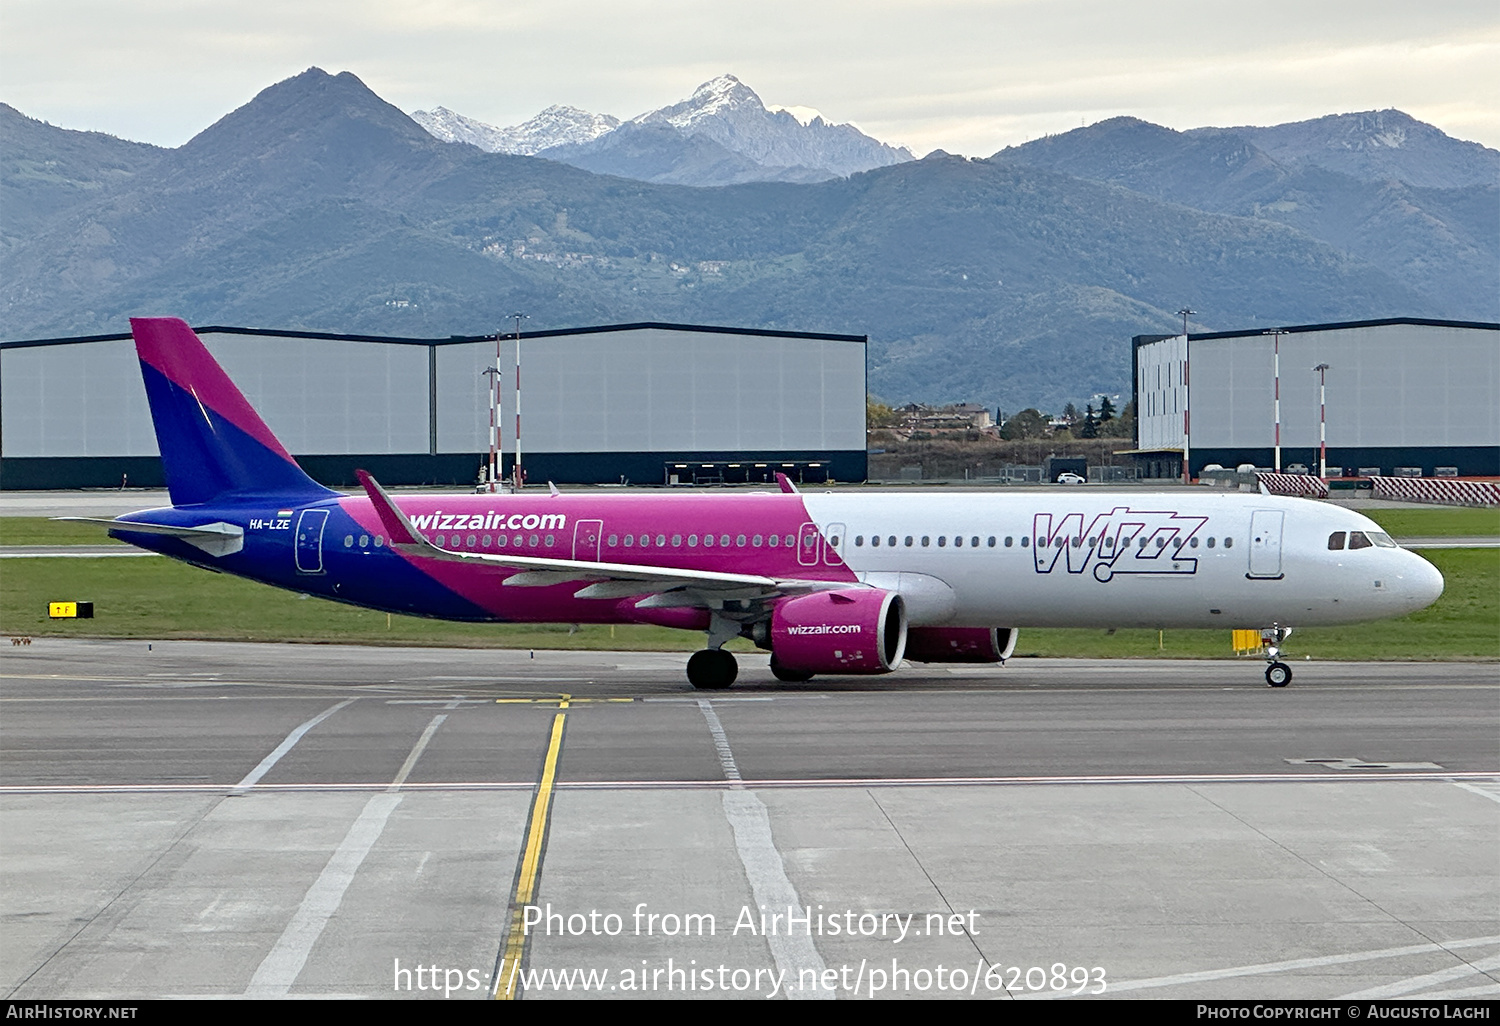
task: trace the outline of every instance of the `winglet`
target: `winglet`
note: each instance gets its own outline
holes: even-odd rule
[[[777,472],[775,476],[782,493],[799,494],[799,490],[797,488],[784,473]]]
[[[397,506],[378,482],[364,469],[355,469],[356,476],[365,489],[372,504],[383,525],[388,533],[391,544],[420,544],[426,541]]]

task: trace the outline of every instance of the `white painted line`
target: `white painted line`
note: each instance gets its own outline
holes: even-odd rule
[[[338,908],[347,889],[367,854],[381,833],[390,814],[403,799],[401,794],[381,794],[372,796],[308,892],[279,939],[257,969],[243,996],[253,998],[281,997],[287,994],[304,966],[313,946]]]
[[[82,551],[51,550],[31,552],[0,552],[0,559],[57,558],[99,558],[160,556],[160,553],[141,550],[113,551]]]
[[[439,714],[432,719],[406,758],[385,794],[371,797],[316,881],[306,894],[298,910],[271,951],[261,963],[245,993],[245,997],[276,997],[286,995],[300,973],[314,945],[340,904],[343,896],[367,854],[382,832],[386,821],[403,798],[396,794],[448,714]]]
[[[1483,787],[1457,780],[1451,782],[1461,788],[1496,802],[1500,804],[1500,785],[1500,781],[1489,781],[1490,788]]]
[[[1344,995],[1339,1000],[1388,998],[1408,995],[1425,988],[1453,982],[1477,974],[1500,968],[1500,956],[1492,956],[1486,959],[1451,967],[1372,988]],[[1416,995],[1423,998],[1427,995]]]
[[[297,727],[286,738],[231,790],[230,795],[242,795],[252,787],[312,728],[339,710],[353,703],[356,699],[351,698],[338,703]]]
[[[1437,943],[1427,943],[1337,955],[1321,956],[1270,963],[1264,963],[1108,984],[1108,993],[1151,989],[1257,975],[1265,975],[1325,966],[1355,963],[1409,955],[1445,952],[1500,943],[1500,935]],[[1039,992],[1035,994],[1015,995],[1034,999],[1048,999],[1054,997],[1067,997],[1066,993]]]
[[[446,719],[448,714],[438,714],[430,722],[402,765],[393,781],[388,787],[391,792],[399,791],[422,753],[437,730]]]
[[[707,723],[714,741],[716,753],[721,763],[721,767],[727,779],[733,782],[741,782],[742,778],[736,763],[721,722],[714,711],[710,701],[706,699],[699,699],[695,701]]]
[[[736,848],[750,884],[756,905],[768,914],[783,913],[790,919],[808,914],[787,874],[783,860],[772,835],[767,808],[754,792],[745,788],[722,724],[708,699],[696,701],[709,727],[720,762],[731,787],[722,794],[723,809],[735,838]],[[835,993],[816,987],[810,991],[802,991],[798,985],[803,971],[812,969],[815,979],[821,979],[826,966],[811,937],[769,932],[765,937],[783,982],[783,992],[788,999],[833,1000]]]

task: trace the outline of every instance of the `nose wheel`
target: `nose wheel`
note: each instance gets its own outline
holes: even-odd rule
[[[1291,667],[1279,659],[1282,643],[1291,632],[1291,628],[1275,625],[1271,628],[1262,631],[1262,642],[1267,656],[1268,664],[1265,674],[1267,684],[1274,688],[1283,688],[1289,684],[1293,675]]]

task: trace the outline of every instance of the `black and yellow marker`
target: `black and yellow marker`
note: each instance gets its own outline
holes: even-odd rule
[[[92,619],[94,615],[94,602],[67,601],[49,602],[48,609],[49,619]]]

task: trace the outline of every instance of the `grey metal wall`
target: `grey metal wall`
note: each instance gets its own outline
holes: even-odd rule
[[[522,440],[524,453],[863,450],[865,443],[865,345],[850,341],[678,331],[650,328],[522,340]],[[488,447],[489,393],[483,369],[496,363],[494,342],[444,346],[438,350],[439,451],[482,451]],[[501,342],[503,449],[514,451],[516,343],[509,338]]]
[[[1281,441],[1284,448],[1316,446],[1319,429],[1318,363],[1327,363],[1327,435],[1329,448],[1500,446],[1500,330],[1479,327],[1390,324],[1297,331],[1280,336]],[[1191,442],[1193,449],[1267,447],[1273,444],[1273,337],[1259,334],[1217,338],[1193,338],[1190,343]],[[1181,447],[1180,388],[1154,390],[1155,375],[1160,371],[1169,379],[1180,358],[1181,336],[1143,345],[1136,351],[1141,448]]]
[[[858,341],[645,328],[523,339],[523,447],[526,452],[864,451],[865,351]],[[495,363],[494,341],[427,345],[208,332],[202,340],[293,454],[384,453],[481,453],[488,449],[488,385],[482,371]],[[132,341],[125,339],[0,349],[0,454],[8,458],[154,456],[158,450]],[[502,345],[504,449],[514,451],[514,340]],[[429,352],[436,349],[435,396],[429,374]],[[429,420],[436,397],[436,446]]]

